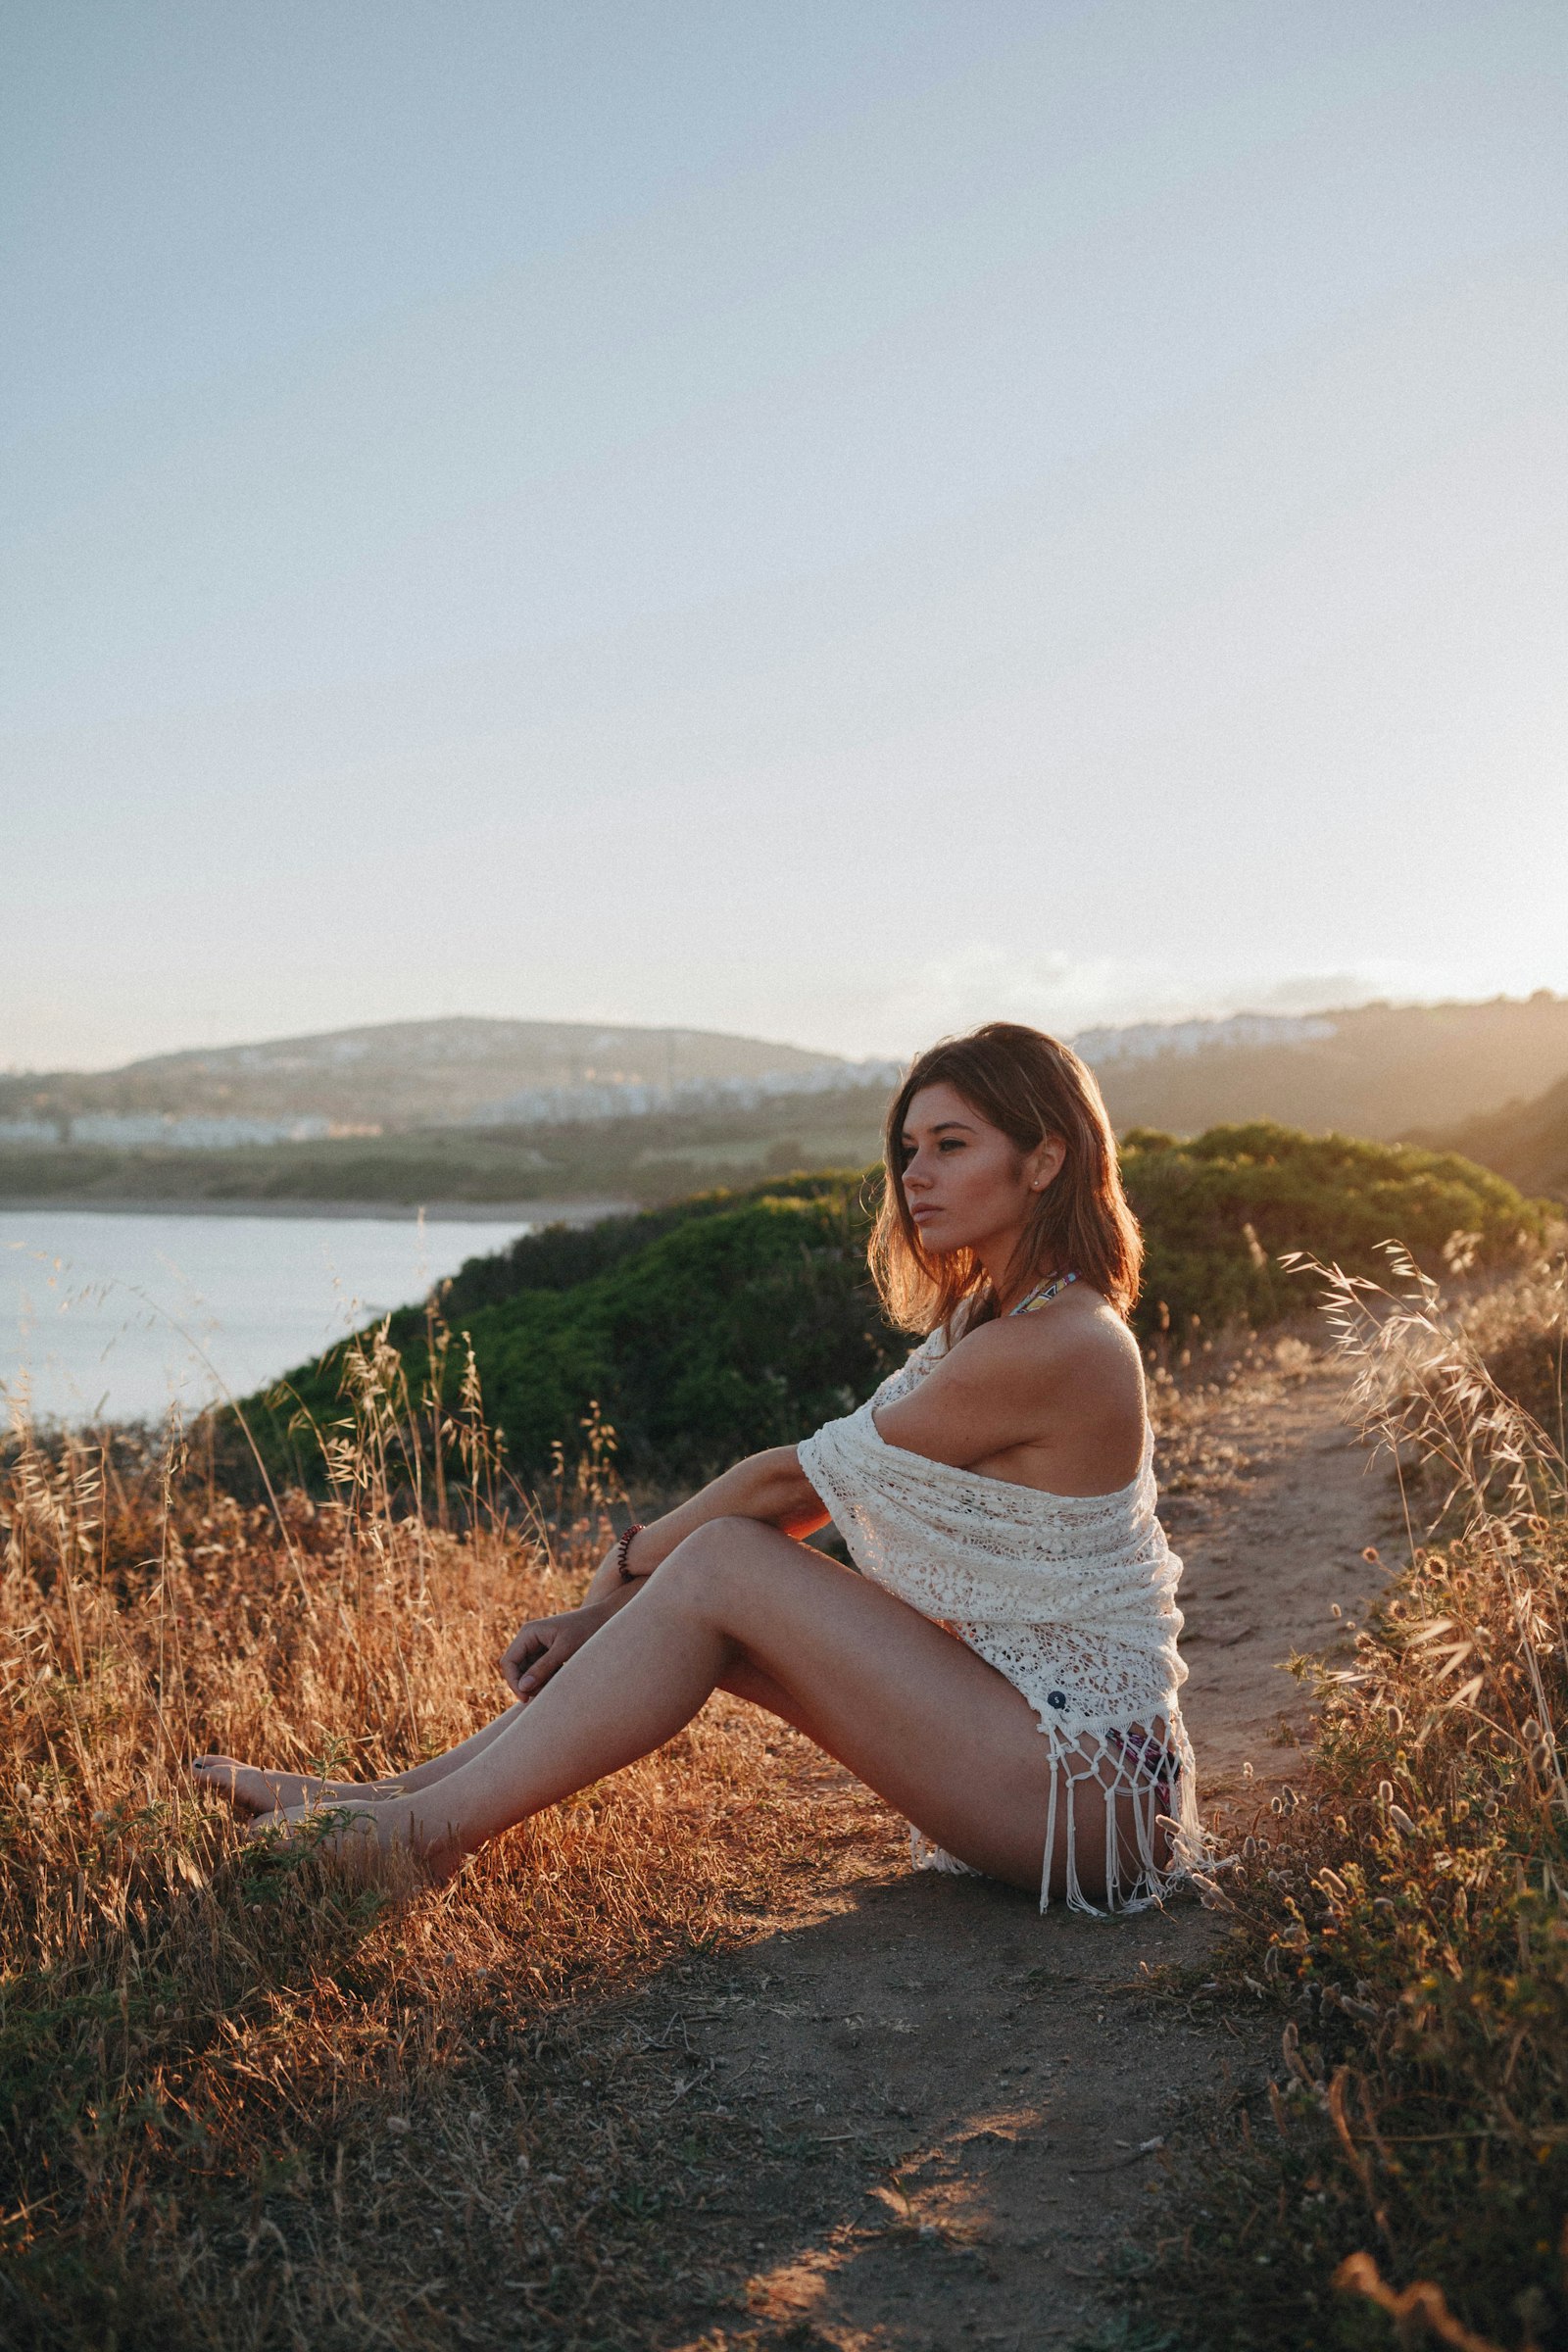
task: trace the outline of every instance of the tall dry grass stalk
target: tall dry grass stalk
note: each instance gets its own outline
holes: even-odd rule
[[[1431,1583],[1432,1563],[1414,1538],[1417,1517],[1453,1536],[1442,1569],[1443,1609],[1419,1619],[1401,1618],[1400,1688],[1423,1690],[1431,1701],[1419,1737],[1429,1739],[1441,1714],[1467,1713],[1511,1746],[1533,1777],[1568,1811],[1558,1736],[1568,1656],[1560,1540],[1568,1509],[1568,1465],[1559,1441],[1499,1378],[1492,1359],[1517,1349],[1522,1333],[1557,1339],[1568,1329],[1568,1271],[1548,1263],[1454,1312],[1446,1308],[1440,1287],[1393,1245],[1389,1265],[1396,1292],[1323,1266],[1324,1310],[1337,1355],[1349,1374],[1348,1399],[1367,1437],[1389,1453],[1404,1486],[1414,1470],[1417,1494],[1405,1495],[1416,1590]]]
[[[1233,1886],[1239,1931],[1233,1992],[1288,2010],[1267,2124],[1219,2140],[1200,2196],[1208,2220],[1158,2275],[1163,2307],[1216,2352],[1387,2345],[1390,2313],[1406,2338],[1520,2352],[1568,2342],[1568,1794],[1561,1738],[1568,1719],[1568,1489],[1548,1394],[1517,1394],[1507,1367],[1561,1364],[1564,1270],[1547,1265],[1457,1309],[1396,1250],[1388,1288],[1316,1267],[1353,1408],[1398,1467],[1410,1520],[1411,1553],[1344,1668],[1315,1668],[1321,1726],[1307,1792],[1286,1789],[1248,1840]]]
[[[117,1436],[43,1441],[21,1425],[0,1462],[0,1673],[4,1676],[0,1830],[0,2339],[9,2345],[303,2346],[568,2341],[639,2327],[660,2282],[655,2216],[674,2159],[652,2115],[635,2050],[610,2069],[588,2029],[616,1993],[691,1948],[732,1936],[778,1893],[780,1874],[846,1832],[841,1799],[793,1797],[784,1778],[804,1744],[740,1705],[720,1701],[662,1753],[497,1842],[443,1890],[420,1890],[410,1865],[358,1881],[322,1856],[247,1845],[224,1810],[193,1792],[185,1766],[203,1748],[357,1777],[395,1769],[459,1740],[506,1700],[495,1659],[522,1618],[569,1605],[611,1538],[612,1432],[592,1430],[584,1469],[527,1513],[504,1494],[472,1380],[456,1423],[431,1435],[429,1397],[410,1397],[383,1334],[354,1353],[343,1421],[321,1433],[329,1495],[247,1505],[223,1492],[177,1430],[159,1446]]]

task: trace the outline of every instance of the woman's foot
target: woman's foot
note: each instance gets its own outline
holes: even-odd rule
[[[280,1810],[338,1799],[367,1803],[376,1801],[382,1793],[377,1784],[330,1783],[314,1776],[262,1769],[224,1755],[210,1754],[196,1758],[191,1769],[198,1786],[229,1801],[238,1813],[255,1818],[263,1818]]]
[[[307,1832],[319,1833],[311,1842],[341,1858],[363,1857],[368,1851],[402,1852],[416,1856],[433,1879],[443,1882],[458,1870],[468,1849],[428,1805],[421,1811],[416,1797],[387,1797],[368,1803],[362,1794],[340,1803],[327,1799],[283,1805],[252,1821],[247,1836],[256,1842],[293,1844]]]

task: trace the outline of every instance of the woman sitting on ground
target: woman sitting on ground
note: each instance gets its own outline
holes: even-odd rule
[[[409,1843],[441,1872],[507,1828],[660,1747],[720,1689],[772,1711],[815,1741],[909,1818],[917,1860],[976,1872],[1083,1907],[1135,1908],[1159,1899],[1197,1852],[1193,1760],[1179,1714],[1178,1574],[1157,1520],[1140,1352],[1124,1319],[1136,1297],[1142,1242],[1120,1187],[1114,1142],[1093,1075],[1069,1049],[1031,1028],[998,1022],[920,1055],[892,1103],[872,1266],[892,1319],[928,1336],[868,1402],[801,1443],[746,1458],[656,1522],[626,1531],[596,1573],[581,1607],[524,1625],[500,1662],[517,1703],[453,1750],[395,1779],[367,1785],[318,1782],[207,1756],[195,1769],[266,1828],[328,1806],[344,1811],[340,1832]],[[801,1542],[832,1519],[859,1574]]]

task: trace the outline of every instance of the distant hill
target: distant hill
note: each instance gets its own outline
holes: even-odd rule
[[[1381,1004],[1296,1019],[1260,1016],[1090,1033],[1076,1041],[1096,1067],[1116,1128],[1152,1126],[1181,1135],[1263,1118],[1311,1132],[1336,1132],[1391,1142],[1415,1130],[1436,1131],[1473,1156],[1485,1157],[1454,1138],[1454,1128],[1568,1078],[1568,1000],[1543,990],[1529,998],[1404,1007]]]
[[[858,1062],[754,1038],[697,1030],[456,1018],[394,1024],[153,1057],[108,1073],[0,1078],[0,1199],[117,1203],[181,1200],[423,1202],[616,1197],[651,1203],[781,1170],[860,1165],[879,1154],[882,1113],[898,1073],[894,1062]],[[1074,1041],[1098,1070],[1115,1127],[1187,1135],[1264,1120],[1311,1133],[1450,1145],[1533,1190],[1564,1189],[1568,1155],[1553,1140],[1553,1088],[1568,1081],[1568,1000],[1543,991],[1528,999],[1398,1007],[1383,1004],[1302,1016],[1261,1014],[1084,1032]]]
[[[863,1065],[788,1045],[703,1030],[454,1017],[368,1027],[149,1057],[105,1073],[60,1073],[0,1079],[0,1122],[41,1130],[10,1140],[130,1148],[160,1143],[200,1148],[318,1140],[330,1134],[468,1124],[507,1125],[622,1115],[740,1097],[831,1090],[891,1077],[891,1065]]]
[[[1523,1192],[1568,1201],[1568,1080],[1567,1075],[1535,1099],[1508,1102],[1502,1109],[1441,1131],[1417,1136],[1411,1140],[1457,1152],[1507,1178]]]

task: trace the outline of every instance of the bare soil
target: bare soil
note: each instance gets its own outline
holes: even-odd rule
[[[1357,1624],[1386,1580],[1389,1562],[1404,1540],[1403,1512],[1391,1463],[1370,1453],[1343,1418],[1343,1383],[1321,1363],[1300,1371],[1258,1375],[1188,1409],[1175,1405],[1165,1450],[1159,1511],[1172,1545],[1185,1560],[1180,1601],[1186,1621],[1181,1645],[1190,1673],[1182,1701],[1197,1751],[1205,1808],[1245,1800],[1249,1781],[1274,1784],[1289,1777],[1291,1753],[1311,1736],[1309,1694],[1284,1668],[1289,1657],[1347,1655]]]
[[[754,2352],[784,2345],[864,2352],[945,2352],[956,2345],[1063,2346],[1101,2341],[1117,2266],[1196,2221],[1169,2196],[1172,2167],[1224,2101],[1257,2089],[1274,2053],[1271,2032],[1203,1998],[1204,1964],[1224,1931],[1223,1915],[1186,1897],[1164,1912],[1109,1923],[1051,1910],[993,1884],[909,1872],[898,1824],[841,1778],[853,1834],[748,1945],[664,1979],[599,2022],[643,2062],[659,2054],[649,2095],[667,2101],[669,2134],[695,2133],[690,2198],[666,2220],[672,2299],[657,2342],[688,2352]],[[1336,1378],[1320,1366],[1254,1374],[1219,1396],[1165,1401],[1162,1514],[1185,1562],[1189,1717],[1210,1812],[1235,1837],[1294,1768],[1312,1730],[1308,1700],[1283,1661],[1345,1642],[1381,1578],[1401,1522],[1394,1483],[1344,1426]],[[790,1775],[833,1780],[836,1767],[796,1759]]]

